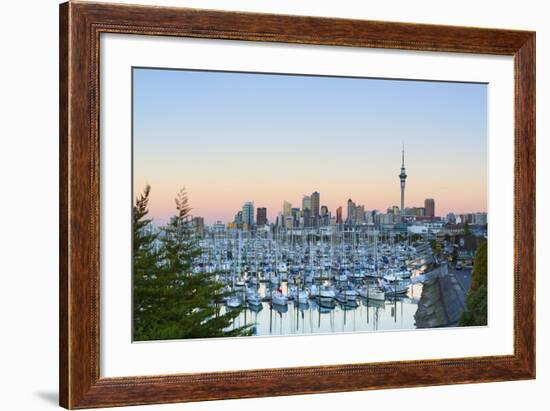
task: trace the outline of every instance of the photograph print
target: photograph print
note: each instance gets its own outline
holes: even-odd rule
[[[487,326],[487,83],[476,83],[133,67],[132,72],[133,222],[132,288],[133,341],[236,337],[298,336],[337,333],[404,331],[429,328]]]

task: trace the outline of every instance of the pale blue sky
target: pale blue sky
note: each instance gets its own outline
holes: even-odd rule
[[[368,209],[383,209],[399,202],[398,177],[401,145],[405,143],[407,174],[407,206],[422,205],[424,198],[434,197],[439,213],[478,211],[486,211],[486,180],[487,86],[483,84],[369,79],[149,69],[134,69],[134,168],[135,190],[140,191],[145,183],[152,184],[151,210],[154,216],[163,219],[172,207],[172,198],[180,186],[187,186],[195,215],[203,215],[210,221],[217,219],[230,220],[244,200],[254,200],[257,207],[266,205],[271,221],[281,208],[284,199],[299,205],[302,194],[321,191],[321,203],[328,205],[332,212],[350,196]]]

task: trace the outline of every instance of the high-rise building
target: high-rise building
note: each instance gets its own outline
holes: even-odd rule
[[[323,226],[328,226],[330,223],[330,214],[326,205],[322,205],[320,211],[320,225]]]
[[[294,221],[292,215],[286,215],[288,216],[283,216],[283,223],[285,228],[290,229],[288,228],[293,228],[294,225]]]
[[[311,210],[311,200],[310,196],[304,195],[302,201],[302,209],[304,212],[307,208],[307,210]]]
[[[354,223],[359,225],[360,224],[364,224],[365,222],[365,209],[364,205],[357,205],[355,209],[355,218]]]
[[[424,215],[427,217],[433,218],[435,215],[435,200],[431,198],[427,198],[424,202]]]
[[[292,204],[286,201],[284,201],[283,206],[283,216],[287,217],[291,215],[292,211]]]
[[[406,171],[405,173],[404,154],[404,147],[403,145],[402,152],[402,160],[401,171],[399,175],[401,192],[401,214],[405,213],[404,212],[405,202],[405,184],[407,176]]]
[[[256,220],[256,224],[260,226],[267,225],[267,209],[264,207],[261,207],[257,208]]]
[[[242,223],[247,225],[250,229],[254,224],[254,203],[250,201],[249,202],[245,202],[242,208]]]
[[[293,207],[291,210],[291,214],[293,219],[294,225],[295,227],[300,225],[299,224],[300,218],[302,217],[301,210],[298,208]]]
[[[410,208],[407,208],[406,211],[406,215],[409,215],[419,217],[425,217],[426,215],[426,211],[424,207],[414,207]]]
[[[455,224],[456,222],[456,216],[455,214],[451,212],[452,213],[448,213],[446,217],[447,222],[452,223],[450,224]]]
[[[474,224],[479,225],[486,225],[487,223],[487,213],[485,212],[478,212],[474,214]]]
[[[242,211],[238,211],[235,215],[234,219],[234,223],[237,225],[241,225],[243,222],[243,217],[242,219],[243,214]]]
[[[311,212],[309,208],[306,208],[302,211],[303,227],[310,227],[311,225]]]
[[[226,230],[226,226],[222,221],[218,220],[213,224],[213,228],[215,232],[225,232]],[[242,213],[240,212],[236,213],[238,214]]]
[[[204,234],[204,218],[202,217],[193,217],[192,220],[192,225],[197,235],[202,238]]]
[[[320,193],[318,192],[313,192],[310,197],[311,209],[311,214],[313,226],[318,226],[318,224],[320,213]]]
[[[347,206],[347,220],[345,220],[349,223],[353,223],[355,219],[355,215],[356,207],[355,203],[350,199],[348,199]]]
[[[291,202],[284,201],[283,206],[283,226],[286,228],[292,228],[293,226],[292,206]]]
[[[336,210],[336,224],[341,224],[343,223],[342,212],[342,208],[340,205]]]

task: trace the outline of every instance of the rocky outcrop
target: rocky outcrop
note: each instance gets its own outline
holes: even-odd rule
[[[446,267],[441,274],[424,282],[422,293],[415,316],[415,320],[417,328],[428,328],[457,326],[461,315],[465,308],[465,300],[466,292],[453,273],[447,273]]]

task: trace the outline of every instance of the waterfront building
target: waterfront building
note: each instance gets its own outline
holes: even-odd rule
[[[459,234],[463,234],[464,232],[464,224],[447,223],[443,228],[441,232],[444,234],[453,235]]]
[[[249,202],[245,202],[242,208],[242,224],[244,225],[246,224],[248,228],[251,228],[254,224],[254,203],[251,201],[247,201]]]
[[[399,175],[401,192],[401,211],[402,215],[404,213],[405,195],[405,184],[407,176],[405,169],[404,158],[404,146],[402,149],[402,160],[401,171]]]
[[[267,216],[267,209],[264,207],[259,207],[258,209],[257,207],[256,222],[258,226],[268,225],[266,224],[268,223]]]
[[[435,200],[431,198],[427,198],[424,202],[424,207],[425,213],[423,214],[427,217],[431,217],[432,219],[435,215]]]
[[[407,229],[410,234],[427,234],[428,232],[428,227],[422,224],[416,224],[408,226],[408,229]]]

